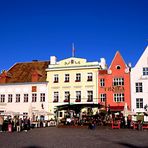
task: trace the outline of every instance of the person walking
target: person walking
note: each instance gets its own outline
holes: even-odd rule
[[[0,132],[2,132],[2,129],[4,121],[3,117],[0,115]]]

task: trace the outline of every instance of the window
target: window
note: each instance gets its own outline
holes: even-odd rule
[[[27,117],[28,115],[28,113],[27,112],[23,112],[23,119]]]
[[[118,69],[121,69],[121,66],[119,65],[117,65],[116,68],[116,69],[120,70]]]
[[[54,83],[58,83],[59,81],[59,76],[60,75],[56,74],[54,76]]]
[[[20,102],[20,94],[16,94],[16,102]]]
[[[81,91],[76,91],[76,102],[80,102],[81,100]]]
[[[93,100],[93,91],[87,91],[87,95],[88,99],[87,102],[92,102]]]
[[[148,67],[143,67],[143,74],[144,76],[148,75]]]
[[[105,86],[105,79],[100,79],[100,85],[101,87]]]
[[[118,94],[114,94],[114,101],[117,102],[124,102],[124,93],[116,93]]]
[[[60,112],[59,118],[60,117],[64,116],[63,115],[63,112]]]
[[[24,102],[28,102],[28,94],[24,94]]]
[[[12,96],[12,94],[8,94],[8,103],[11,103],[12,101],[13,94]]]
[[[100,94],[100,96],[101,102],[105,102],[106,100],[106,94]]]
[[[88,73],[87,81],[92,81],[93,79],[93,74],[92,73]]]
[[[124,84],[124,78],[114,78],[113,81],[113,86],[123,86]]]
[[[38,94],[34,93],[32,95],[32,102],[36,102],[37,100],[37,95]]]
[[[69,102],[70,100],[70,92],[69,91],[65,91],[65,98],[64,102]]]
[[[143,108],[143,99],[141,98],[136,98],[136,108]]]
[[[82,74],[78,73],[76,75],[76,80],[74,81],[79,82],[81,81],[81,75]]]
[[[69,74],[65,74],[65,82],[69,82]]]
[[[142,84],[143,83],[139,82],[135,84],[136,86],[136,92],[143,92],[142,85]]]
[[[53,102],[58,102],[59,100],[59,92],[54,92],[54,98]]]
[[[45,93],[40,93],[40,102],[45,102]]]
[[[0,96],[0,102],[3,103],[5,102],[5,96],[6,95],[2,94]]]

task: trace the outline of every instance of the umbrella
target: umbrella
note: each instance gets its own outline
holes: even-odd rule
[[[32,105],[31,102],[28,108],[28,116],[31,120],[32,118]]]
[[[43,110],[39,110],[41,111],[35,111],[34,113],[38,115],[55,115],[53,113]]]

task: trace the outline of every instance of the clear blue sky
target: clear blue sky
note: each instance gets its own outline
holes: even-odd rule
[[[44,60],[48,60],[51,55],[57,56],[58,60],[71,57],[72,42],[75,42],[76,57],[86,58],[89,61],[94,61],[98,60],[102,57],[106,58],[108,64],[110,64],[113,57],[116,51],[119,50],[126,62],[132,62],[133,67],[148,44],[148,0],[0,0],[0,71],[4,69],[8,70],[15,62],[21,62],[32,61],[33,59]]]

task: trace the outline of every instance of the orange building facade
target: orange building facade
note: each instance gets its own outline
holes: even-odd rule
[[[115,112],[124,110],[124,106],[126,102],[129,110],[131,109],[131,105],[130,86],[130,69],[124,61],[120,53],[117,51],[108,70],[99,70],[98,80],[99,86],[98,84],[99,102],[97,102],[103,105],[104,105],[106,110],[111,109],[109,110]]]

